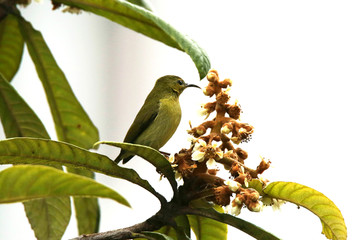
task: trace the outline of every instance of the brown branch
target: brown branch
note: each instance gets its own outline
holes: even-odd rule
[[[138,233],[144,231],[153,231],[158,229],[163,225],[159,223],[155,223],[151,221],[151,218],[145,221],[126,228],[114,230],[106,232],[97,233],[89,234],[84,234],[71,240],[121,240],[130,239],[134,237],[133,233]]]
[[[88,234],[84,234],[78,237],[71,239],[72,240],[119,240],[132,239],[136,234],[134,233],[140,233],[144,231],[154,231],[159,229],[163,226],[168,225],[175,227],[176,223],[173,220],[177,213],[177,207],[174,207],[171,202],[163,205],[161,210],[154,215],[145,221],[126,228],[119,229],[105,232]]]

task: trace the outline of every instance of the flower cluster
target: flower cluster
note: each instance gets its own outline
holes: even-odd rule
[[[170,158],[178,177],[179,176],[183,177],[184,183],[181,188],[183,200],[189,202],[192,200],[201,198],[219,205],[230,207],[230,212],[236,215],[240,213],[241,208],[246,207],[252,211],[260,211],[263,205],[261,194],[251,186],[254,178],[264,186],[267,182],[261,179],[260,174],[270,167],[270,162],[262,158],[260,163],[256,169],[251,169],[245,165],[245,160],[248,156],[247,152],[237,146],[241,143],[249,141],[254,130],[253,126],[249,124],[240,122],[241,107],[236,100],[234,104],[228,103],[230,99],[229,93],[232,82],[230,79],[220,81],[217,70],[210,70],[207,76],[208,84],[203,90],[205,95],[211,97],[215,96],[215,101],[207,103],[202,105],[201,114],[206,116],[206,120],[212,113],[216,114],[214,118],[203,123],[195,127],[190,126],[189,134],[193,136],[190,148],[182,150]],[[227,173],[225,177],[220,177],[219,171]]]

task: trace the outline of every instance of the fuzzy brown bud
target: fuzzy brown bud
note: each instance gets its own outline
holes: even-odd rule
[[[230,203],[230,196],[232,195],[232,191],[228,188],[230,187],[223,185],[225,186],[220,186],[214,189],[214,202],[219,205],[224,206],[229,205]]]
[[[227,88],[228,86],[232,86],[232,80],[227,78],[227,79],[222,80],[224,81],[219,82],[219,86],[222,88]]]
[[[239,106],[240,105],[235,104],[237,105],[232,105],[228,107],[227,111],[230,117],[234,119],[238,119],[240,118],[240,114],[241,110]]]
[[[216,101],[217,99],[218,103],[223,105],[227,103],[230,98],[230,96],[225,92],[221,92],[216,96]]]
[[[216,70],[212,69],[208,72],[207,77],[208,81],[211,82],[218,82],[219,80],[218,72]]]

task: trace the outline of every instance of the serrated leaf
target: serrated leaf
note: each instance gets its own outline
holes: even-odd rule
[[[3,127],[7,138],[24,136],[28,137],[49,138],[49,136],[44,126],[38,117],[17,92],[7,80],[0,74],[0,116]]]
[[[71,214],[70,197],[52,197],[50,198],[39,199],[23,202],[25,207],[26,215],[36,236],[37,240],[56,240],[61,239],[67,227],[70,220]]]
[[[201,79],[205,77],[210,67],[210,61],[205,51],[193,40],[186,35],[179,32],[169,24],[153,13],[143,8],[130,3],[126,1],[100,0],[58,0],[57,2],[76,7],[91,12],[109,19],[135,31],[143,34],[149,37],[162,42],[170,46],[185,52],[191,57],[197,68]]]
[[[99,232],[100,214],[100,208],[98,203],[98,199],[94,198],[84,198],[74,197],[74,203],[77,222],[78,230],[79,235],[93,233]],[[67,168],[69,172],[94,179],[94,173],[90,171],[84,169],[74,168]]]
[[[197,238],[197,240],[215,240],[219,239],[226,240],[227,238],[227,224],[222,223],[218,221],[204,217],[194,215],[190,215],[188,216],[190,224],[190,225],[195,234]],[[214,206],[215,209],[220,212],[223,212],[223,209],[219,206]]]
[[[270,197],[284,200],[306,208],[312,212],[320,218],[323,227],[322,231],[328,239],[339,240],[345,240],[347,237],[347,229],[345,224],[344,219],[340,211],[334,203],[323,194],[311,188],[297,183],[289,182],[272,182],[264,189],[264,193],[270,196]]]
[[[76,98],[64,74],[57,64],[43,38],[41,33],[33,28],[31,24],[22,18],[19,18],[19,23],[22,35],[23,35],[31,57],[35,65],[39,77],[43,85],[51,111],[55,126],[57,135],[60,140],[68,142],[87,149],[91,148],[94,143],[99,139],[98,131]]]
[[[10,82],[18,70],[22,57],[24,45],[24,41],[19,29],[18,23],[16,17],[10,14],[8,14],[4,19],[0,20],[0,73]]]
[[[106,141],[102,141],[97,143],[96,144],[96,145],[103,144],[119,147],[125,150],[133,153],[141,157],[156,167],[156,170],[160,172],[167,178],[173,189],[175,195],[176,193],[177,195],[177,183],[175,177],[174,171],[171,166],[171,165],[167,159],[158,151],[150,147],[142,145],[136,144],[126,143],[112,142]]]
[[[0,203],[9,203],[20,202],[35,199],[51,197],[73,196],[92,197],[100,197],[112,199],[123,205],[130,207],[130,206],[126,199],[113,190],[91,179],[74,174],[64,172],[48,166],[32,165],[18,165],[6,169],[0,172]]]
[[[81,168],[105,174],[110,176],[124,179],[140,186],[152,193],[155,196],[162,202],[166,201],[164,197],[155,191],[147,181],[141,178],[134,170],[120,167],[111,160],[107,156],[92,152],[74,145],[62,142],[44,139],[28,138],[13,138],[1,141],[0,142],[0,164],[61,164],[70,167]]]
[[[232,226],[244,232],[258,240],[279,240],[279,238],[257,226],[251,223],[244,220],[225,213],[221,213],[213,209],[205,209],[201,208],[203,209],[191,209],[188,213],[188,214],[200,216],[212,219]]]

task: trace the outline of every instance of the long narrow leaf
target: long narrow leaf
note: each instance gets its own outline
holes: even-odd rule
[[[4,128],[6,137],[15,137],[19,136],[28,137],[32,137],[49,138],[47,131],[38,117],[16,91],[0,74],[0,116],[2,124]],[[39,240],[60,239],[64,233],[70,220],[71,212],[70,197],[53,197],[55,198],[38,199],[30,201],[24,202],[25,213],[34,232],[37,239]],[[59,165],[52,164],[52,166],[61,169],[63,168]]]
[[[223,223],[228,224],[244,232],[258,240],[279,240],[279,238],[257,226],[251,223],[241,219],[228,214],[222,213],[219,212],[213,209],[188,209],[187,214],[200,216],[212,219]]]
[[[24,41],[19,29],[18,23],[16,17],[10,14],[8,14],[4,19],[0,20],[0,73],[10,82],[18,70],[22,57],[23,50],[24,46]]]
[[[68,173],[46,166],[26,165],[18,165],[6,169],[0,172],[0,203],[9,203],[20,202],[35,199],[51,197],[70,196],[96,197],[109,198],[116,201],[121,204],[130,207],[129,203],[123,197],[113,190],[91,179],[74,174]]]
[[[36,67],[37,72],[45,90],[47,98],[55,124],[56,131],[59,139],[63,141],[70,142],[78,146],[89,149],[98,139],[98,131],[76,98],[64,74],[57,64],[45,42],[40,32],[34,29],[30,23],[19,17],[20,28],[32,59]]]
[[[37,199],[29,201],[23,202],[25,209],[26,215],[29,221],[37,239],[40,240],[56,240],[61,239],[67,227],[70,220],[71,214],[71,208],[70,199],[67,195],[66,197],[52,197],[41,199]]]
[[[134,170],[120,167],[106,156],[89,151],[70,144],[45,139],[25,138],[13,138],[1,141],[0,142],[0,164],[61,164],[70,167],[74,167],[85,168],[89,170],[105,174],[110,176],[124,179],[140,186],[152,193],[155,196],[162,202],[166,201],[163,196],[156,192],[148,182],[140,177]]]
[[[177,183],[175,177],[174,171],[171,166],[168,160],[158,151],[150,147],[138,144],[124,143],[114,142],[103,141],[96,143],[96,145],[103,144],[111,145],[112,146],[119,147],[125,150],[133,153],[143,158],[154,166],[156,167],[157,171],[161,172],[168,180],[173,188],[174,194],[177,194]]]
[[[327,238],[335,240],[345,240],[347,237],[347,229],[345,224],[344,219],[340,211],[334,203],[323,194],[313,189],[303,185],[297,183],[289,182],[273,182],[268,185],[264,190],[264,192],[271,197],[280,199],[288,201],[308,209],[320,218],[323,227],[322,232]]]
[[[16,137],[27,137],[50,138],[44,126],[38,117],[17,92],[7,80],[0,74],[0,116],[3,127],[7,138]]]
[[[98,203],[98,199],[94,198],[86,198],[74,197],[75,212],[76,214],[78,230],[79,235],[98,232],[99,231],[100,215],[100,208]],[[88,177],[92,179],[94,178],[94,173],[90,171],[84,169],[74,168],[68,168],[68,172],[74,173],[79,175]]]
[[[162,227],[157,231],[156,232],[167,235],[168,236],[174,239],[189,239],[190,233],[190,226],[189,221],[186,215],[180,215],[176,217],[175,216],[175,220],[177,227],[175,230],[172,226],[167,225]]]
[[[57,2],[76,7],[91,12],[109,19],[135,31],[136,31],[156,40],[160,41],[170,46],[185,52],[191,57],[197,68],[201,79],[205,77],[210,67],[210,61],[205,51],[194,41],[186,35],[179,32],[169,24],[153,13],[143,8],[130,3],[126,1],[116,0],[118,1],[108,0],[58,0]]]
[[[41,33],[33,28],[30,23],[25,21],[24,19],[20,19],[21,29],[31,56],[36,67],[37,72],[45,90],[48,101],[55,124],[58,139],[87,149],[91,148],[94,143],[99,140],[99,136],[98,131],[76,98],[64,74],[57,64],[43,38]],[[99,214],[99,207],[95,199],[86,199],[82,201],[78,199],[74,201],[77,216],[78,226],[82,226],[78,231],[92,232],[97,231],[98,227],[94,223],[98,222],[100,215],[83,215],[90,212]],[[93,229],[83,229],[84,226],[93,226]],[[92,209],[95,207],[97,210]]]

